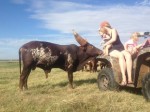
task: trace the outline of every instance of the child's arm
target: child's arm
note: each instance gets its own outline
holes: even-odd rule
[[[104,40],[108,40],[112,38],[110,36],[106,36],[104,39]]]
[[[112,35],[111,39],[104,44],[104,46],[106,46],[113,43],[117,40],[117,33],[116,29],[112,29]]]
[[[137,51],[138,50],[142,48],[143,46],[143,44],[140,44],[136,46]]]
[[[126,51],[128,51],[128,45],[127,41],[124,45],[125,52]]]
[[[133,48],[133,52],[137,52],[135,53],[139,52],[139,51],[143,46],[143,44],[140,44],[138,45]]]
[[[143,44],[140,44],[136,46],[137,49],[141,49],[139,48],[143,47]]]

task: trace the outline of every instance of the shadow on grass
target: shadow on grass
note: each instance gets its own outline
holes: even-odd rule
[[[87,84],[91,84],[96,83],[97,80],[93,78],[94,79],[87,79],[85,80],[81,79],[83,80],[73,81],[73,84],[77,86],[78,86],[82,85],[86,83]],[[68,85],[69,83],[69,81],[65,81],[67,82],[61,82],[57,84],[53,85],[53,87],[57,86],[62,87],[64,87]]]
[[[55,84],[49,84],[51,83],[43,84],[39,84],[36,86],[29,87],[31,86],[28,87],[31,89],[43,89],[41,88],[46,89],[51,88],[52,89],[56,87],[66,87],[69,83],[69,81],[64,81],[66,82],[62,82]],[[94,79],[77,80],[73,81],[73,85],[78,86],[80,86],[84,84],[91,84],[96,83],[97,80],[93,78]]]
[[[98,81],[94,78],[90,79],[82,80],[74,81],[74,83],[78,86],[79,86],[83,84],[92,84],[97,82]]]
[[[129,87],[121,87],[118,89],[123,90],[127,92],[132,93],[138,95],[142,95],[142,93],[141,88],[137,88]]]

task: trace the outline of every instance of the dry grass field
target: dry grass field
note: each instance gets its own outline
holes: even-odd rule
[[[24,91],[20,92],[18,87],[19,81],[19,66],[17,62],[0,62],[0,112],[150,112],[150,103],[146,102],[139,90],[132,89],[126,88],[121,89],[119,92],[115,91],[99,91],[97,84],[97,73],[92,73],[79,71],[74,73],[74,79],[75,89],[69,89],[67,85],[68,85],[67,73],[59,69],[52,69],[52,71],[49,75],[49,79],[46,79],[43,70],[37,68],[35,71],[32,71],[29,77],[28,84],[29,90]]]

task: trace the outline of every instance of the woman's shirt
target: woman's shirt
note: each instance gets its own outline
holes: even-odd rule
[[[124,47],[120,40],[120,38],[118,34],[117,33],[116,41],[113,42],[112,45],[111,49],[108,51],[111,52],[113,50],[123,51],[124,49]]]

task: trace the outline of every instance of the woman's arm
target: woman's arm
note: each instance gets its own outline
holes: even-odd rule
[[[104,44],[104,46],[106,46],[113,43],[117,40],[117,33],[116,29],[112,29],[112,33],[111,31],[112,35],[111,39]]]

